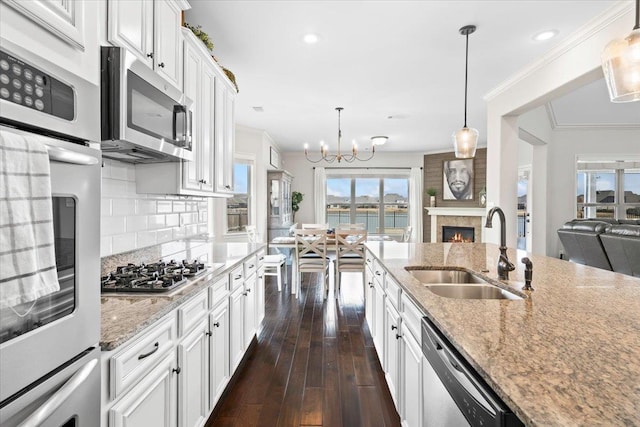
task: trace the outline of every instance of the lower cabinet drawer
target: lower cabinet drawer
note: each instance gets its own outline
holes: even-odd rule
[[[385,291],[388,298],[396,309],[400,311],[399,303],[400,299],[401,289],[399,285],[387,274],[385,283],[386,287]]]
[[[401,316],[403,319],[403,324],[406,330],[407,329],[412,333],[413,337],[417,342],[421,342],[421,320],[424,315],[422,313],[414,303],[403,293],[401,298],[402,306],[402,312]]]
[[[168,352],[174,350],[174,340],[176,336],[176,319],[174,314],[172,313],[133,342],[110,358],[110,398],[115,399],[135,383],[152,368],[158,364],[160,359]]]
[[[187,333],[201,320],[205,318],[208,312],[209,305],[208,302],[208,292],[204,290],[193,298],[180,306],[178,310],[178,332],[179,336],[183,336]]]
[[[230,279],[230,289],[232,292],[236,289],[244,284],[243,264],[233,269],[229,275]]]
[[[229,279],[228,275],[225,275],[220,278],[214,282],[214,284],[210,286],[209,291],[209,308],[212,309],[216,307],[219,303],[225,300],[229,295]]]

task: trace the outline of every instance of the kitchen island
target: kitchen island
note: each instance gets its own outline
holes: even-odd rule
[[[497,276],[496,268],[499,252],[497,245],[476,243],[445,243],[417,244],[390,242],[369,242],[367,248],[401,286],[402,290],[451,342],[487,383],[526,425],[536,426],[603,425],[640,425],[640,290],[640,279],[543,256],[528,255],[522,251],[508,250],[508,257],[517,267],[510,275],[512,289],[520,290],[524,282],[524,265],[519,262],[527,255],[533,263],[533,288],[523,300],[456,299],[437,296],[410,274],[406,268],[436,269],[446,267],[455,267],[468,270],[495,283]]]

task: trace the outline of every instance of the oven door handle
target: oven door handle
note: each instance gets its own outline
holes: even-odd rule
[[[89,362],[80,369],[54,394],[41,406],[17,427],[35,427],[39,426],[48,418],[52,415],[54,411],[60,407],[64,402],[89,376],[98,363],[97,357]]]
[[[60,147],[52,146],[54,145],[45,144],[49,157],[50,161],[55,161],[74,164],[77,165],[96,165],[99,161],[97,158],[86,154],[80,153]]]

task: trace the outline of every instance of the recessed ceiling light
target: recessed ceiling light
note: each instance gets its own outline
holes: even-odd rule
[[[306,34],[303,39],[307,44],[314,44],[318,42],[319,41],[319,37],[315,34],[309,33],[310,34]]]
[[[532,39],[536,41],[543,41],[548,40],[556,36],[559,32],[558,30],[552,29],[550,30],[546,30],[538,33],[533,36]]]

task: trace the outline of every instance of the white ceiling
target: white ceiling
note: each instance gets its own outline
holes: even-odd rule
[[[451,133],[463,125],[465,38],[457,32],[463,25],[474,24],[479,28],[469,39],[469,102],[468,125],[480,130],[480,145],[486,145],[486,110],[483,96],[509,77],[550,50],[591,19],[615,4],[616,0],[465,1],[224,1],[189,0],[193,8],[186,13],[186,22],[203,27],[215,44],[214,54],[220,63],[235,74],[240,91],[236,101],[236,120],[238,124],[266,130],[283,151],[300,151],[306,141],[314,149],[322,139],[335,151],[337,138],[337,106],[345,107],[342,113],[343,145],[356,138],[360,147],[369,146],[369,137],[386,134],[390,140],[376,151],[415,151],[424,152],[451,149]],[[546,42],[533,42],[532,35],[546,29],[559,29],[559,36]],[[301,38],[310,31],[320,36],[320,41],[314,45],[305,44]],[[259,105],[265,112],[253,111]]]

